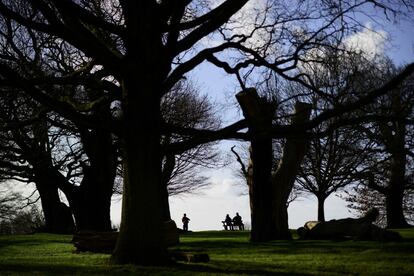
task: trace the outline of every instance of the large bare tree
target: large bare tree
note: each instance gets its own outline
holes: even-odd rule
[[[400,87],[393,90],[387,95],[380,98],[376,104],[372,107],[380,117],[384,117],[389,119],[376,121],[371,124],[362,126],[359,130],[366,135],[366,139],[375,145],[372,149],[372,156],[369,160],[367,165],[371,172],[366,178],[365,184],[370,188],[382,195],[384,197],[387,228],[401,228],[410,227],[405,218],[404,213],[404,196],[409,201],[412,188],[412,174],[413,150],[412,146],[413,126],[413,102],[414,98],[413,89],[413,76],[410,76]]]
[[[161,180],[162,154],[160,138],[162,130],[178,132],[180,128],[170,127],[163,128],[160,106],[161,98],[187,73],[203,62],[208,61],[235,75],[244,88],[252,69],[266,68],[288,80],[298,82],[307,87],[313,88],[311,78],[297,70],[300,63],[309,61],[308,51],[338,46],[342,38],[361,26],[354,19],[346,16],[349,12],[363,11],[363,5],[373,5],[386,12],[399,12],[412,7],[404,1],[391,0],[327,1],[298,1],[293,3],[286,1],[268,1],[254,9],[260,11],[260,16],[248,14],[238,18],[234,17],[245,4],[253,1],[243,0],[209,1],[133,0],[105,1],[37,0],[5,0],[0,2],[0,12],[3,31],[1,37],[2,45],[10,45],[13,40],[26,39],[24,55],[30,62],[20,64],[18,55],[10,54],[14,49],[5,46],[0,65],[1,79],[8,85],[16,86],[47,107],[58,112],[63,116],[90,129],[101,129],[115,133],[122,142],[124,177],[123,207],[120,233],[112,261],[118,263],[159,264],[168,262],[169,258],[163,240],[163,197]],[[75,54],[80,52],[82,57],[74,62],[71,74],[63,74],[59,71],[35,73],[30,65],[48,57],[50,51],[45,47],[42,55],[34,55],[31,49],[32,42],[44,36],[61,48],[66,48]],[[242,121],[219,131],[188,131],[196,138],[168,149],[182,151],[199,144],[222,138],[252,139],[248,134],[235,132],[246,127],[246,122]],[[374,90],[351,104],[323,114],[299,129],[300,134],[326,119],[362,106],[398,83],[413,69],[412,65],[380,89]],[[119,106],[119,115],[103,119],[91,111],[104,102]],[[285,128],[278,126],[270,132],[272,136],[282,136],[298,132],[298,125]],[[78,95],[53,93],[57,85],[61,86],[78,85]],[[101,93],[93,100],[81,92],[92,86]],[[11,64],[19,65],[23,68],[16,72]],[[245,22],[240,18],[253,18],[252,22]],[[248,30],[241,28],[247,24],[254,27]],[[257,39],[258,35],[265,38],[264,43]]]

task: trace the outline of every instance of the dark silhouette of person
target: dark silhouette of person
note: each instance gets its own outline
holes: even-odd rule
[[[228,229],[232,231],[234,230],[232,220],[229,215],[230,214],[227,214],[225,220],[226,226],[230,228]]]
[[[233,219],[233,224],[234,226],[238,226],[239,230],[244,230],[244,225],[242,221],[242,217],[240,216],[238,212],[236,212],[236,215]]]
[[[188,231],[188,224],[190,220],[186,215],[185,212],[182,219],[183,226],[183,230],[186,231]]]

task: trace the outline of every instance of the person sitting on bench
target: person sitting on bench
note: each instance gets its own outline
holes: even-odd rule
[[[233,219],[233,226],[237,226],[239,229],[240,230],[244,230],[244,225],[242,221],[242,217],[240,216],[238,212],[236,212],[236,215]]]
[[[223,221],[222,222],[225,230],[229,230],[233,231],[234,230],[232,220],[229,215],[230,214],[227,214],[225,220]]]

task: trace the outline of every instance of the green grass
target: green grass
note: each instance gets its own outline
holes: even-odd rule
[[[248,232],[229,232],[219,231],[197,232],[191,233],[181,236],[181,244],[176,249],[192,251],[202,251],[208,253],[211,259],[209,263],[189,263],[180,262],[175,265],[164,268],[159,267],[119,266],[108,265],[109,255],[86,253],[77,254],[73,253],[74,247],[70,244],[71,236],[61,235],[42,234],[14,236],[0,236],[0,275],[124,275],[128,274],[143,275],[193,275],[197,274],[212,275],[267,275],[271,274],[304,275],[414,275],[414,229],[400,230],[405,242],[395,243],[388,243],[357,241],[302,241],[294,240],[289,242],[283,241],[277,241],[254,244],[248,243]]]

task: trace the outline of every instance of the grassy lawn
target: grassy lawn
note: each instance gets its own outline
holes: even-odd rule
[[[264,275],[275,274],[300,275],[414,275],[414,229],[400,231],[405,240],[399,243],[389,243],[354,241],[302,241],[294,240],[290,242],[280,241],[255,244],[248,243],[248,232],[229,232],[219,231],[197,232],[191,233],[181,236],[181,244],[175,248],[190,251],[202,251],[208,253],[211,260],[207,263],[188,263],[180,262],[170,267],[164,268],[131,266],[111,266],[107,264],[109,255],[86,253],[76,254],[72,253],[74,247],[70,244],[71,236],[44,234],[13,236],[0,236],[0,275],[109,275],[113,274],[158,275],[192,275],[196,274],[249,275]]]

